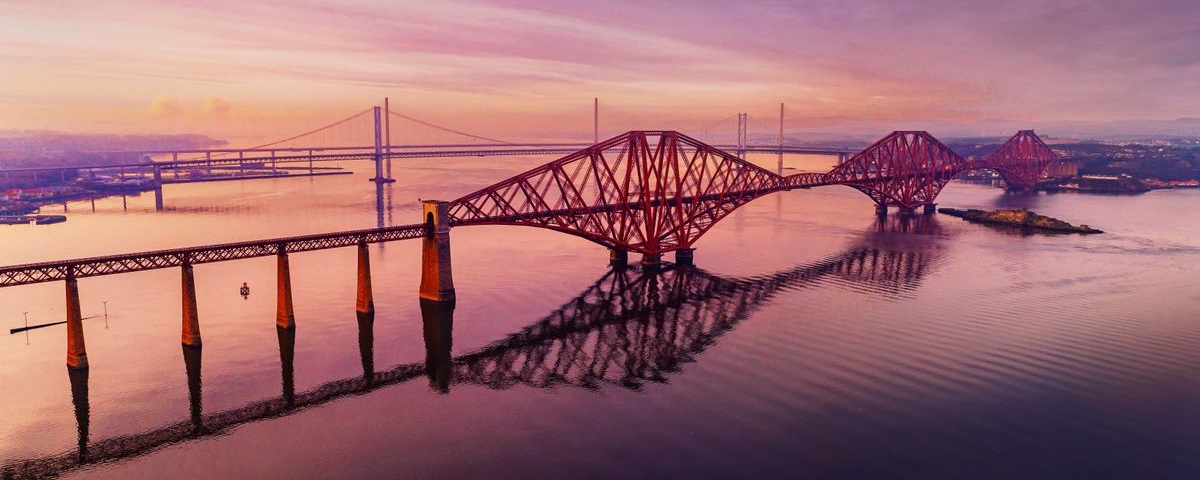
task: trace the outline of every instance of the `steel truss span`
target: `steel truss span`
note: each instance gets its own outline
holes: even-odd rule
[[[716,222],[746,202],[778,189],[780,177],[776,174],[674,131],[635,131],[616,137],[460,198],[450,205],[453,225],[512,224],[549,228],[580,236],[609,247],[652,254],[688,247]]]
[[[362,243],[376,243],[419,238],[427,235],[427,226],[423,224],[408,225],[269,239],[98,257],[0,267],[0,287],[5,287],[77,278],[98,276],[241,259],[352,246]]]
[[[895,131],[827,173],[802,173],[784,177],[675,131],[630,131],[449,202],[450,226],[487,225],[519,225],[545,228],[575,235],[616,250],[655,255],[691,247],[711,227],[741,205],[773,192],[830,185],[846,185],[864,192],[880,206],[896,206],[906,209],[931,205],[949,180],[966,170],[995,169],[1011,187],[1031,187],[1057,157],[1032,130],[1023,130],[982,161],[966,161],[925,131]],[[426,224],[409,225],[282,238],[0,267],[0,287],[130,272],[424,237],[433,233]]]
[[[740,206],[756,198],[778,191],[830,185],[845,185],[860,190],[882,207],[895,206],[908,210],[932,203],[951,178],[967,170],[996,169],[1011,187],[1032,187],[1056,156],[1030,129],[1019,132],[984,161],[967,161],[925,131],[898,131],[890,134],[827,173],[802,173],[784,177],[674,131],[631,131],[477,191],[450,203],[451,225],[521,225],[552,229],[581,237],[613,249],[653,255],[688,248],[713,225]]]

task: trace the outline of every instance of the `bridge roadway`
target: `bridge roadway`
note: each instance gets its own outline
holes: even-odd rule
[[[152,251],[0,267],[0,287],[23,285],[76,278],[100,276],[131,272],[276,255],[283,253],[303,252],[367,244],[419,238],[426,236],[428,230],[425,224],[406,225],[287,237],[183,248]]]
[[[279,148],[267,149],[218,149],[206,150],[97,152],[101,155],[155,155],[206,154],[206,158],[160,161],[149,163],[118,163],[80,166],[28,167],[11,168],[0,170],[0,174],[23,172],[48,172],[70,170],[119,169],[142,169],[155,168],[168,170],[181,169],[244,166],[248,164],[322,162],[335,161],[372,160],[376,159],[375,146],[353,147]],[[455,144],[410,146],[392,146],[390,153],[385,145],[379,155],[384,159],[472,157],[538,155],[567,155],[592,145],[584,143],[531,143],[527,144],[503,144],[481,145]],[[740,151],[755,153],[833,155],[849,155],[857,152],[852,149],[793,146],[745,146]],[[716,145],[715,147],[730,150],[738,150],[737,145]],[[223,156],[238,153],[237,157]],[[246,157],[245,153],[257,154]]]
[[[110,154],[159,155],[166,154],[226,154],[239,153],[239,157],[211,157],[192,159],[161,161],[149,163],[120,163],[80,166],[24,167],[2,169],[0,173],[46,171],[103,169],[121,168],[134,169],[144,168],[178,169],[231,166],[265,163],[286,163],[354,160],[375,160],[374,147],[321,147],[317,148],[293,148],[236,150],[230,149],[175,151],[127,152],[104,152]],[[382,158],[424,158],[538,155],[567,155],[591,144],[553,143],[549,144],[527,144],[473,146],[467,145],[393,146],[393,151],[380,153]],[[846,155],[856,153],[851,149],[812,147],[802,147],[746,146],[742,151],[757,153],[832,155]],[[273,153],[270,155],[244,156],[245,152],[262,153]],[[738,149],[735,145],[720,145],[716,147],[732,150]],[[288,155],[277,155],[285,151]]]
[[[78,278],[91,277],[259,257],[345,247],[356,245],[422,238],[431,233],[427,225],[419,223],[406,225],[239,242],[45,262],[0,267],[0,288]],[[564,209],[546,212],[489,217],[487,221],[452,222],[452,225],[504,224],[537,217],[548,218],[625,210],[638,210],[645,206],[684,205],[730,197],[755,197],[782,190],[807,187],[780,187],[682,198],[661,197],[647,202],[638,201],[609,204],[577,209]]]
[[[76,278],[181,266],[183,305],[182,345],[193,347],[201,346],[192,264],[277,255],[279,329],[295,329],[288,253],[358,245],[358,312],[374,313],[367,243],[423,238],[420,299],[452,304],[455,298],[450,255],[450,228],[455,225],[506,224],[547,228],[579,236],[608,247],[613,266],[626,264],[629,251],[642,252],[642,266],[658,266],[662,253],[675,251],[677,265],[691,265],[694,242],[713,225],[740,205],[771,192],[823,185],[844,184],[860,190],[876,202],[876,215],[886,216],[889,204],[910,215],[918,205],[931,214],[937,194],[956,173],[976,166],[997,169],[1010,185],[1028,186],[1056,156],[1032,131],[1020,131],[996,152],[981,162],[966,161],[924,131],[894,132],[867,149],[825,174],[802,173],[785,177],[674,131],[638,132],[632,131],[497,183],[450,202],[423,200],[423,223],[371,229],[0,267],[0,287],[64,280],[66,287],[67,321],[67,366],[78,370],[88,368]],[[604,151],[614,152],[611,165]]]

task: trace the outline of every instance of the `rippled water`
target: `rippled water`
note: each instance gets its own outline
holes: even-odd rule
[[[297,328],[292,336],[274,329],[274,258],[195,266],[204,351],[181,350],[179,271],[163,270],[80,280],[89,358],[87,376],[67,374],[62,326],[0,337],[0,459],[5,475],[39,472],[94,478],[598,477],[652,478],[1198,478],[1200,470],[1200,228],[1193,220],[1200,191],[1158,191],[1137,196],[1007,195],[993,188],[953,182],[938,200],[947,207],[1019,207],[1107,230],[1098,236],[1021,235],[940,216],[875,221],[869,199],[849,188],[837,187],[772,194],[736,211],[697,243],[696,268],[645,275],[640,270],[610,271],[605,249],[571,236],[526,227],[469,227],[451,232],[458,302],[454,309],[423,308],[417,299],[419,241],[371,246],[377,313],[372,321],[354,315],[355,249],[294,254],[291,261]],[[150,196],[69,203],[64,225],[0,227],[0,265],[413,222],[417,222],[420,198],[450,199],[543,162],[545,158],[428,160],[403,164],[380,209],[364,164],[358,175],[167,186],[161,214]],[[57,283],[0,289],[0,328],[62,320],[63,286]],[[827,170],[828,157],[788,158],[789,165],[813,171]],[[236,294],[243,280],[253,288],[248,300]],[[774,158],[754,159],[773,168]]]

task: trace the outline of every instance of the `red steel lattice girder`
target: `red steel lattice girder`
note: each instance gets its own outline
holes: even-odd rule
[[[841,184],[856,188],[871,197],[877,204],[909,208],[932,203],[942,188],[957,174],[966,169],[967,162],[925,131],[897,131],[886,136],[825,175],[825,184]]]
[[[1047,166],[1057,159],[1057,155],[1031,130],[1020,130],[995,152],[988,156],[983,163],[986,167],[997,171],[1009,187],[1029,187],[1037,184],[1046,170]]]
[[[654,254],[690,247],[702,234],[736,208],[756,198],[774,191],[842,184],[861,190],[881,205],[909,207],[932,203],[945,184],[957,174],[969,169],[995,169],[1010,186],[1033,186],[1057,157],[1032,130],[1021,130],[984,161],[965,161],[926,132],[893,132],[826,174],[804,173],[783,177],[679,133],[670,131],[629,132],[455,200],[450,207],[453,225],[505,224],[528,225],[571,233],[609,247]],[[0,267],[0,287],[145,270],[270,255],[279,251],[296,252],[421,237],[427,234],[425,224],[410,225],[158,251]]]
[[[779,175],[674,131],[631,131],[452,201],[450,209],[453,225],[501,224],[534,226],[566,232],[612,248],[654,254],[690,247],[710,227],[738,207],[756,198],[781,188]]]

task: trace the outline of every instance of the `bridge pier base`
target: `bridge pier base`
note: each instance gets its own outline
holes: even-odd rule
[[[201,347],[201,338],[198,320],[198,312],[193,270],[193,265],[186,263],[181,267],[182,275],[182,327],[181,344],[187,347]]]
[[[609,249],[609,265],[615,268],[625,268],[628,264],[628,250],[615,249]]]
[[[358,260],[356,312],[365,315],[370,315],[375,312],[372,288],[368,246],[365,242],[360,242],[357,249],[358,255]]]
[[[923,208],[923,213],[927,215],[930,215],[936,213],[936,204],[925,204]]]
[[[67,361],[67,366],[74,369],[85,369],[89,366],[86,352],[77,280],[69,268],[66,280],[66,305]]]
[[[277,327],[280,329],[294,329],[295,325],[294,311],[290,278],[290,269],[289,260],[285,244],[278,244],[277,257]]]
[[[883,204],[875,204],[875,214],[880,217],[886,217],[888,213],[888,207]]]
[[[153,183],[155,194],[155,203],[156,211],[163,211],[162,175],[161,166],[156,164],[153,168]]]
[[[426,373],[431,389],[441,393],[448,393],[452,374],[451,365],[452,336],[454,304],[446,302],[437,302],[421,299],[420,303],[423,322],[423,336],[426,349]]]
[[[694,248],[683,248],[675,251],[675,262],[677,266],[691,266],[695,263],[693,261],[694,255]]]
[[[422,264],[422,278],[420,288],[420,298],[436,302],[455,302],[455,291],[452,277],[451,256],[449,232],[449,203],[444,201],[426,200],[423,206],[423,216],[429,232],[423,239]]]
[[[658,269],[661,265],[661,254],[651,254],[647,253],[642,255],[641,264],[644,269]]]
[[[899,208],[899,212],[901,216],[915,216],[915,207],[901,205]]]

